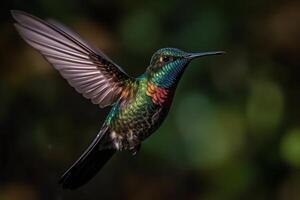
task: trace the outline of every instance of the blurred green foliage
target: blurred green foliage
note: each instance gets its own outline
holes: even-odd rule
[[[300,2],[291,0],[215,1],[204,0],[198,1],[147,1],[47,0],[33,0],[25,1],[14,0],[2,2],[0,17],[0,58],[1,68],[0,90],[1,94],[0,121],[0,200],[75,199],[201,199],[209,200],[244,199],[264,199],[297,200],[300,196],[300,87],[300,45],[299,41],[300,29]],[[53,18],[71,27],[89,42],[101,49],[124,68],[128,73],[136,76],[143,73],[149,62],[153,52],[162,47],[177,47],[187,51],[226,50],[227,56],[207,58],[193,62],[186,71],[179,85],[170,114],[160,129],[143,144],[141,151],[137,156],[132,157],[127,153],[120,154],[113,158],[89,184],[74,192],[63,191],[57,183],[58,178],[83,151],[98,131],[109,109],[100,109],[76,93],[42,57],[22,41],[13,27],[9,9],[20,9],[43,18]]]

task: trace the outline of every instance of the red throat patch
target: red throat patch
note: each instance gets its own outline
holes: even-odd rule
[[[146,94],[151,97],[153,103],[158,105],[162,106],[165,101],[167,100],[168,96],[169,90],[155,86],[155,85],[149,82],[148,81],[147,87]]]

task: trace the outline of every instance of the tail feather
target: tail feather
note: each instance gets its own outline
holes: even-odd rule
[[[97,174],[97,173],[112,156],[113,156],[116,151],[115,149],[100,149],[101,143],[105,140],[104,133],[106,131],[100,131],[100,132],[88,148],[80,157],[62,176],[59,182],[64,189],[75,189],[85,184]]]

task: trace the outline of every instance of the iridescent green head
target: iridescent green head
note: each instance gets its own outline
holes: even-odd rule
[[[160,87],[167,88],[171,87],[175,83],[178,81],[184,70],[191,60],[201,57],[213,55],[219,55],[225,53],[222,51],[215,52],[193,53],[188,53],[178,49],[174,48],[163,48],[154,53],[150,61],[150,65],[147,69],[146,74],[147,78],[154,84]]]

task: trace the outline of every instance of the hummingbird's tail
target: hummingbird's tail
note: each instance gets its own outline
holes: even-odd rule
[[[117,151],[114,149],[101,149],[102,145],[107,142],[106,140],[108,134],[105,134],[106,130],[102,129],[100,132],[90,145],[75,163],[64,173],[59,181],[60,184],[62,184],[63,189],[75,189],[83,185],[95,176],[96,174],[113,155]]]

